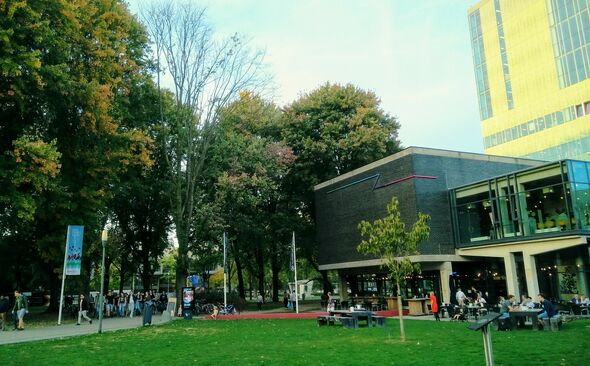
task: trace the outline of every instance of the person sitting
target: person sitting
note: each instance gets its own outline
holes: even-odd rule
[[[571,303],[576,304],[580,304],[580,300],[579,299],[578,294],[575,294],[573,298],[570,301]]]
[[[538,294],[539,301],[544,311],[538,316],[538,321],[540,326],[544,327],[545,325],[544,323],[545,319],[549,319],[555,315],[556,313],[551,302],[550,301],[546,299],[544,294],[540,293],[541,294]]]
[[[590,305],[590,298],[586,297],[582,294],[581,296],[580,294],[580,302],[578,302],[582,305],[584,305],[586,306]]]
[[[460,321],[466,321],[467,319],[464,312],[464,308],[463,307],[459,307],[455,309],[455,313],[451,320]]]
[[[482,307],[486,307],[484,306],[488,303],[487,302],[483,297],[480,291],[478,294],[477,292],[477,298],[475,300],[475,304]]]
[[[501,319],[505,319],[509,318],[509,312],[512,311],[515,303],[515,296],[513,295],[509,295],[507,301],[504,297],[500,296],[499,298],[500,308],[500,313],[502,314]]]

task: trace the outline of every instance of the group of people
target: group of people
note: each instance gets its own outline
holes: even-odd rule
[[[283,303],[285,308],[290,308],[294,310],[295,310],[296,306],[297,299],[297,295],[295,291],[291,292],[290,290],[285,290],[283,296]]]
[[[105,295],[104,304],[102,311],[105,317],[131,317],[138,316],[148,311],[152,313],[154,309],[163,312],[167,305],[168,297],[164,291],[159,296],[152,290],[149,291],[132,293],[122,292],[118,293],[110,291]],[[78,301],[75,305],[78,315],[77,325],[81,325],[82,319],[84,319],[91,325],[93,320],[87,315],[91,305],[84,294],[79,294]],[[95,296],[92,301],[96,310],[96,316],[98,317],[101,311],[98,296]]]
[[[519,311],[531,309],[540,306],[543,310],[538,316],[538,322],[541,327],[545,326],[545,321],[551,318],[557,314],[551,302],[546,298],[544,294],[540,293],[538,296],[538,301],[536,304],[531,297],[526,295],[521,295],[519,302],[514,295],[508,295],[507,299],[502,296],[499,297],[499,303],[501,316],[500,319],[503,320],[509,318],[511,311]],[[524,318],[520,319],[521,325],[524,325]]]
[[[586,297],[582,294],[578,295],[579,294],[575,294],[573,298],[570,301],[571,303],[584,306],[590,306],[590,298]]]
[[[162,312],[166,309],[168,301],[167,293],[163,292],[158,295],[158,294],[152,290],[143,292],[129,293],[123,292],[117,293],[110,290],[105,297],[105,305],[103,310],[106,317],[125,317],[129,316],[130,318],[141,315],[146,307],[147,306],[155,308],[155,310]],[[95,301],[97,311],[97,315],[100,311],[100,305],[98,301]]]
[[[28,301],[27,297],[18,290],[14,290],[14,302],[11,307],[10,301],[8,297],[4,296],[0,296],[0,331],[6,331],[7,314],[9,311],[12,316],[14,326],[13,330],[17,330],[20,331],[24,330],[24,318],[28,311]]]

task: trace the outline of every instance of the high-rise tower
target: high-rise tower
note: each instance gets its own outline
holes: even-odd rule
[[[472,51],[485,152],[489,154],[552,160],[571,158],[590,160],[590,0],[483,0],[470,8],[468,12]]]

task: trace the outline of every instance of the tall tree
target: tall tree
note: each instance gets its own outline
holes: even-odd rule
[[[302,251],[303,256],[318,270],[317,257],[317,244],[315,240],[315,215],[313,189],[315,185],[399,151],[400,145],[397,137],[399,125],[396,119],[383,111],[380,107],[380,101],[373,92],[365,91],[351,85],[341,85],[328,83],[295,101],[285,109],[283,117],[283,137],[296,155],[296,160],[285,180],[286,190],[290,193],[292,209],[298,213],[298,249]],[[331,288],[325,270],[322,274],[325,293]]]
[[[236,98],[239,91],[248,87],[255,88],[266,80],[260,78],[263,56],[262,52],[251,52],[242,38],[236,35],[221,40],[214,32],[206,17],[206,10],[190,2],[182,3],[170,1],[162,3],[153,4],[143,14],[154,45],[158,69],[157,80],[160,87],[160,75],[165,70],[169,73],[172,80],[175,99],[176,112],[173,118],[165,118],[162,114],[162,121],[168,128],[166,148],[167,165],[171,179],[171,198],[172,216],[178,242],[178,254],[176,274],[176,289],[179,294],[187,275],[189,260],[188,256],[192,225],[195,218],[195,202],[198,189],[197,184],[202,177],[204,164],[218,118],[218,111]]]
[[[400,325],[400,339],[405,342],[405,333],[403,319],[401,285],[407,277],[412,275],[420,270],[419,264],[412,262],[410,257],[419,254],[418,247],[421,242],[428,239],[430,232],[428,224],[430,218],[427,214],[417,213],[417,219],[410,230],[406,232],[406,224],[402,221],[399,209],[399,202],[395,196],[387,206],[388,215],[371,223],[363,220],[358,226],[362,236],[366,238],[358,245],[358,251],[368,255],[375,255],[382,259],[384,265],[389,271],[390,276],[397,288],[397,297]]]
[[[33,255],[29,257],[36,269],[46,274],[52,294],[52,304],[59,300],[59,275],[62,271],[63,243],[67,224],[85,224],[85,255],[97,252],[99,232],[106,219],[105,205],[111,196],[110,187],[128,167],[150,165],[148,152],[149,138],[141,131],[129,126],[122,126],[116,112],[115,98],[126,95],[145,67],[147,40],[142,28],[120,0],[73,1],[59,0],[54,1],[38,0],[23,1],[7,0],[0,2],[0,82],[0,146],[2,165],[16,152],[13,143],[25,136],[31,144],[51,144],[55,140],[55,151],[61,155],[50,162],[61,165],[52,188],[37,193],[33,220],[27,230],[28,237],[6,238],[1,240],[27,239],[18,241],[20,246],[32,246]],[[84,277],[89,274],[85,265]]]
[[[224,227],[231,235],[232,257],[236,263],[238,279],[238,286],[241,296],[245,297],[243,270],[246,269],[256,277],[258,289],[264,293],[265,275],[270,262],[273,279],[273,299],[278,300],[278,290],[280,263],[281,246],[288,244],[289,223],[282,183],[294,159],[291,149],[280,140],[280,110],[273,104],[265,101],[260,97],[243,91],[238,100],[221,111],[219,129],[213,141],[210,156],[211,160],[206,171],[215,184],[214,198]]]

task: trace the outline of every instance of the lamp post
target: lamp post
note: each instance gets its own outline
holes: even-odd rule
[[[108,238],[108,233],[106,229],[102,231],[101,242],[102,240],[102,253],[101,276],[101,281],[100,292],[99,297],[100,295],[99,316],[99,325],[98,334],[102,333],[102,322],[103,318],[104,300],[104,283],[105,263],[105,259],[106,245]]]

